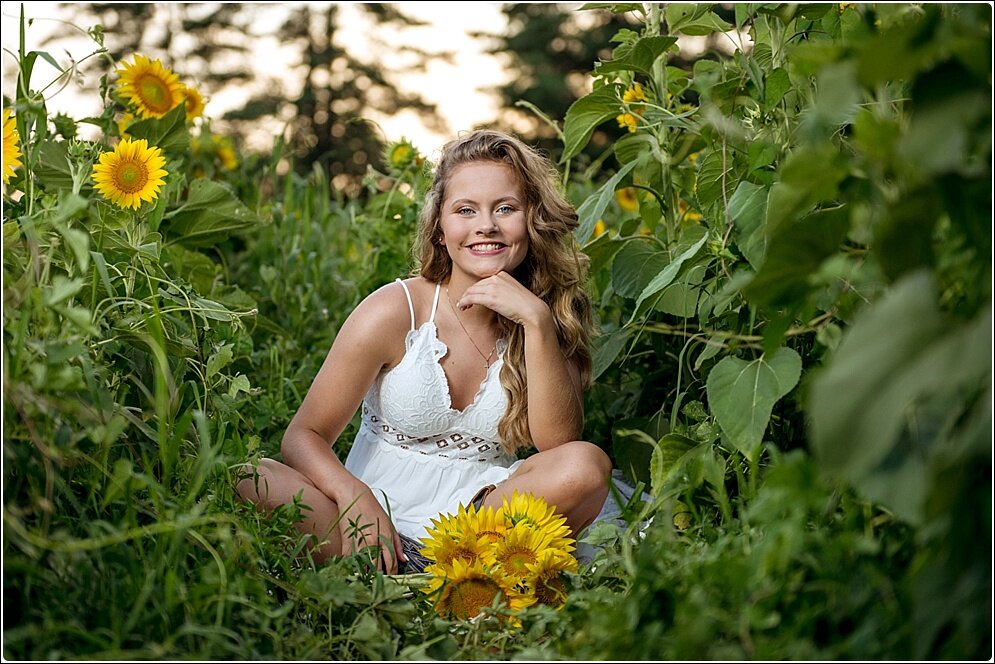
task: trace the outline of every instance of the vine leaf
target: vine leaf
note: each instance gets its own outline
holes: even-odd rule
[[[799,380],[802,366],[801,359],[797,352],[787,347],[781,347],[770,356],[766,355],[750,362],[734,357],[726,357],[716,364],[709,374],[706,385],[709,407],[727,438],[751,461],[755,461],[775,403],[793,389]]]

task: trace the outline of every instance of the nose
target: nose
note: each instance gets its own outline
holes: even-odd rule
[[[480,216],[480,220],[475,230],[476,234],[487,235],[493,234],[498,229],[492,213],[485,213]]]

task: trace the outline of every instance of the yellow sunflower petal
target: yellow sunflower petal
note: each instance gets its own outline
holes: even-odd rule
[[[22,154],[19,148],[20,138],[16,126],[16,120],[9,108],[4,108],[2,113],[3,127],[3,169],[2,180],[4,184],[7,184],[15,172],[16,168],[22,165],[20,158]]]
[[[186,117],[189,122],[202,115],[205,109],[205,103],[202,95],[196,88],[189,86],[183,86],[181,90],[183,99],[186,105]]]
[[[529,523],[521,522],[506,532],[503,539],[495,543],[487,550],[484,560],[498,567],[505,575],[518,581],[523,581],[530,575],[529,566],[537,563],[543,551],[550,547],[552,540],[548,534],[541,530],[534,529]]]

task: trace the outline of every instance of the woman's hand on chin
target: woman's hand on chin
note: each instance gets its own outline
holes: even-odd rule
[[[481,279],[466,289],[456,304],[462,311],[477,303],[521,325],[527,326],[537,326],[551,321],[551,313],[547,304],[508,273],[501,271],[494,275]]]

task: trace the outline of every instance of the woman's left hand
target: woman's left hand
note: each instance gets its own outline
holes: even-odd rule
[[[529,326],[539,325],[552,317],[547,304],[507,272],[502,271],[492,276],[484,278],[467,288],[456,304],[460,310],[465,310],[477,303],[520,325]]]

